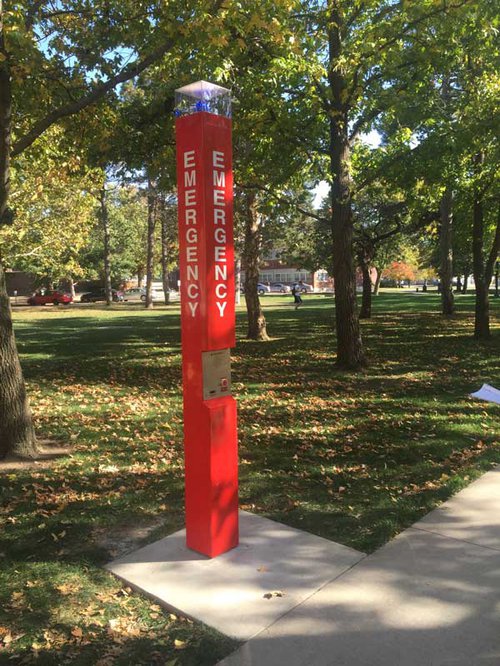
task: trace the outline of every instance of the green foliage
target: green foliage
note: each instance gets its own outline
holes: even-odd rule
[[[11,204],[15,211],[14,224],[0,229],[0,238],[3,260],[7,266],[32,272],[52,283],[67,277],[81,277],[84,270],[80,262],[80,252],[88,244],[94,218],[95,200],[92,193],[97,191],[101,176],[100,172],[86,167],[79,152],[66,149],[62,158],[59,145],[63,131],[53,127],[40,141],[30,157],[20,156],[14,160],[12,171],[12,193]]]
[[[498,128],[500,79],[498,73],[499,53],[497,39],[499,25],[498,14],[491,0],[476,0],[465,3],[454,11],[451,20],[438,20],[419,28],[417,49],[425,52],[426,66],[411,74],[419,77],[418,87],[407,87],[394,97],[392,106],[378,118],[377,127],[382,133],[387,177],[406,191],[407,200],[416,213],[439,209],[439,200],[447,186],[454,192],[454,235],[455,271],[470,272],[472,221],[472,202],[476,189],[484,193],[486,224],[485,247],[489,246],[495,228],[498,191],[498,166],[500,162]],[[430,255],[434,249],[433,265],[437,265],[437,225],[422,224],[421,243],[426,246]],[[483,157],[479,168],[477,158],[480,153]]]
[[[106,192],[106,202],[108,213],[110,232],[110,246],[112,277],[113,284],[118,286],[124,278],[144,274],[146,262],[147,212],[147,202],[145,192],[135,187],[108,186]],[[103,268],[103,229],[97,214],[97,201],[96,206],[96,213],[94,219],[94,225],[89,243],[82,254],[82,261],[85,265],[88,276],[98,277],[102,276]]]

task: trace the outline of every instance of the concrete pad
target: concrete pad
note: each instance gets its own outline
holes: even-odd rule
[[[500,664],[500,552],[420,530],[410,529],[326,586],[219,664],[226,666],[491,666]]]
[[[214,559],[210,559],[185,548],[185,529],[110,563],[106,568],[133,586],[145,591],[170,607],[203,622],[236,639],[247,640],[269,626],[324,585],[346,571],[365,556],[358,551],[296,529],[244,512],[240,512],[240,546]]]
[[[485,474],[449,500],[439,508],[433,511],[412,526],[421,529],[495,549],[500,550],[500,466]]]

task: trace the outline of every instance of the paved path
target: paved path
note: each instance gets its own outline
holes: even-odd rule
[[[379,550],[321,589],[221,662],[219,666],[500,666],[500,466],[485,475]]]

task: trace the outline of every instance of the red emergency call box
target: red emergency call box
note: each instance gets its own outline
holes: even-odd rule
[[[176,128],[182,348],[184,425],[186,531],[187,547],[212,558],[238,545],[238,474],[236,401],[231,394],[230,348],[235,345],[235,295],[233,217],[233,190],[230,92],[226,89],[202,80],[176,90]]]

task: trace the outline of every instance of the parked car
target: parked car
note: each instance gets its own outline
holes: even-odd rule
[[[140,301],[142,296],[145,292],[146,291],[142,288],[129,288],[131,289],[126,289],[124,292],[124,300],[127,301]]]
[[[303,283],[302,284],[298,283],[299,288],[300,288],[302,293],[312,293],[315,291],[314,290],[313,286],[309,284]]]
[[[257,286],[257,291],[259,295],[262,295],[271,291],[271,287],[270,286],[263,283],[258,283]]]
[[[270,290],[271,292],[284,293],[289,293],[290,291],[290,286],[283,283],[272,283],[270,286]]]
[[[259,295],[262,295],[270,292],[271,291],[270,286],[263,283],[258,283],[257,286],[257,291]],[[245,293],[245,289],[244,284],[241,284],[240,289],[240,294],[244,294]]]
[[[106,293],[105,289],[98,289],[81,295],[80,301],[86,303],[92,303],[100,301],[106,301]],[[123,292],[118,290],[112,289],[112,298],[113,302],[121,302],[124,300],[124,296]]]
[[[28,305],[44,305],[52,303],[52,304],[57,305],[61,304],[68,305],[73,301],[73,297],[69,294],[54,290],[39,290],[28,298]]]
[[[169,302],[176,302],[180,301],[180,292],[176,290],[170,290],[169,293]]]
[[[165,294],[163,288],[159,288],[153,287],[152,290],[152,298],[153,302],[164,302],[165,300]],[[142,302],[146,301],[146,289],[143,289],[140,298]]]

